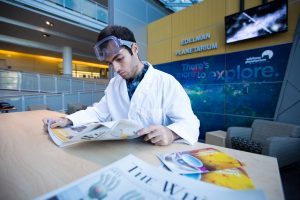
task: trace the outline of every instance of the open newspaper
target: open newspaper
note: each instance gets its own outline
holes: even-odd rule
[[[150,165],[132,155],[128,155],[122,159],[111,164],[104,168],[56,190],[46,194],[37,198],[38,200],[47,199],[67,200],[72,199],[82,199],[129,200],[148,200],[171,199],[190,200],[210,200],[214,199],[231,200],[254,200],[252,199],[258,200],[265,199],[263,192],[258,190],[232,190],[207,183],[193,180]]]
[[[198,149],[187,151],[181,151],[165,154],[160,155],[158,156],[164,165],[171,171],[175,173],[179,174],[198,180],[214,184],[233,189],[251,189],[256,188],[246,172],[243,168],[244,165],[238,160],[223,152],[213,148],[204,148],[202,149]]]
[[[60,147],[66,146],[85,141],[106,140],[113,140],[132,139],[138,137],[137,133],[142,127],[135,122],[131,120],[125,119],[121,119],[123,120],[104,122],[95,122],[91,123],[78,127],[69,126],[62,128],[50,128],[51,120],[48,124],[48,132],[50,136],[54,143]]]

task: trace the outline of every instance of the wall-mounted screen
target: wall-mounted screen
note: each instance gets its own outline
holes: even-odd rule
[[[287,22],[288,14],[288,8],[286,0],[276,0],[271,2],[236,13],[225,17],[225,35],[226,44],[248,39],[266,36],[281,32],[287,31],[288,26]]]

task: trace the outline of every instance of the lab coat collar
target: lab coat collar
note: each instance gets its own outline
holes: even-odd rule
[[[147,95],[149,90],[150,90],[152,77],[153,77],[154,70],[153,66],[149,63],[145,61],[144,61],[141,63],[148,65],[148,69],[144,77],[139,84],[136,89],[136,90],[133,95],[131,99],[131,101],[135,100],[136,98],[139,99],[141,98],[141,95]]]

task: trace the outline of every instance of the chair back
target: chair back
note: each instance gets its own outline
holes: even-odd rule
[[[264,120],[257,119],[253,121],[252,127],[251,140],[255,141],[262,142],[268,138],[270,137],[277,136],[281,136],[300,137],[300,126],[280,122]]]

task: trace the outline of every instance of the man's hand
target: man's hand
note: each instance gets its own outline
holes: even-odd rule
[[[50,125],[51,128],[61,127],[65,127],[72,124],[72,123],[73,122],[68,119],[63,117],[59,118],[44,118],[43,121],[44,125],[44,129],[47,133],[48,127],[48,123],[52,123]]]
[[[150,126],[139,130],[138,135],[140,136],[145,135],[144,139],[145,141],[149,141],[154,144],[162,146],[171,144],[175,139],[179,138],[179,136],[177,135],[172,131],[166,127],[161,125],[152,125]]]

